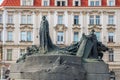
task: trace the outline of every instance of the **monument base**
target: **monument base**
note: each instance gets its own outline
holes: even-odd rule
[[[26,61],[23,63],[18,63],[11,65],[10,71],[10,77],[11,79],[20,80],[109,80],[109,74],[108,65],[107,65],[103,62],[94,62],[82,63],[81,58],[76,56],[62,55],[41,55],[39,56],[31,56],[27,57]]]

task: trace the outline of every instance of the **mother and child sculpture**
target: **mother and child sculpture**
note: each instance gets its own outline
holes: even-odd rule
[[[89,35],[86,35],[83,33],[81,38],[80,41],[67,47],[63,48],[57,47],[59,46],[54,45],[51,39],[49,33],[50,35],[49,30],[49,24],[45,16],[43,16],[42,19],[40,26],[39,35],[39,40],[40,44],[38,48],[36,45],[31,46],[33,47],[29,47],[27,48],[27,52],[26,54],[22,54],[24,55],[16,61],[19,62],[24,62],[27,56],[39,54],[48,54],[52,53],[57,54],[64,54],[78,56],[84,59],[102,59],[103,55],[103,52],[107,51],[108,49],[105,45],[98,41],[96,36],[95,33],[94,29],[91,31]]]

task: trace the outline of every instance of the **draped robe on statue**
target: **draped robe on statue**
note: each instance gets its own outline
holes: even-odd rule
[[[85,58],[91,58],[89,57],[93,58],[97,58],[98,57],[97,44],[97,40],[96,35],[91,35],[87,36],[83,34],[83,35],[80,41],[80,45],[77,52],[77,56],[79,56]]]
[[[44,51],[51,51],[49,50],[54,49],[55,46],[53,44],[49,35],[49,24],[45,17],[46,16],[43,16],[40,26],[40,32],[39,30],[40,40],[40,48]]]

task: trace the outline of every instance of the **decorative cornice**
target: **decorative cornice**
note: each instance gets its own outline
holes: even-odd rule
[[[23,31],[32,31],[33,29],[33,24],[20,24],[20,30]]]
[[[58,24],[54,27],[56,31],[66,31],[67,29],[67,27],[63,24]]]
[[[108,32],[115,32],[115,28],[116,30],[115,25],[108,25],[107,28]]]
[[[101,11],[97,10],[93,10],[88,12],[90,13],[88,14],[101,14]]]
[[[73,31],[78,31],[78,33],[81,29],[80,24],[77,25],[73,24],[73,28],[72,26]]]
[[[101,32],[102,27],[100,26],[102,25],[89,25],[88,29],[90,32],[93,28],[96,32]]]
[[[0,31],[3,30],[3,25],[4,24],[0,23]]]
[[[13,31],[15,29],[14,24],[9,24],[8,22],[6,29],[9,31]]]

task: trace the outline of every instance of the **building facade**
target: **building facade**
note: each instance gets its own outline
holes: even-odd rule
[[[104,42],[102,43],[108,46],[108,47],[113,49],[114,50],[110,52],[106,52],[104,55],[104,61],[109,64],[109,67],[112,75],[111,80],[120,80],[120,1],[118,0],[4,0],[1,5],[0,8],[0,44],[1,56],[2,60],[8,68],[11,63],[15,63],[18,58],[23,54],[26,52],[26,48],[29,46],[34,45],[39,45],[39,35],[40,23],[42,16],[46,16],[48,21],[49,21],[49,25],[50,35],[53,42],[55,44],[62,47],[67,46],[74,43],[79,41],[81,37],[82,33],[89,34],[89,33],[93,28],[96,32],[95,33],[99,41]]]

